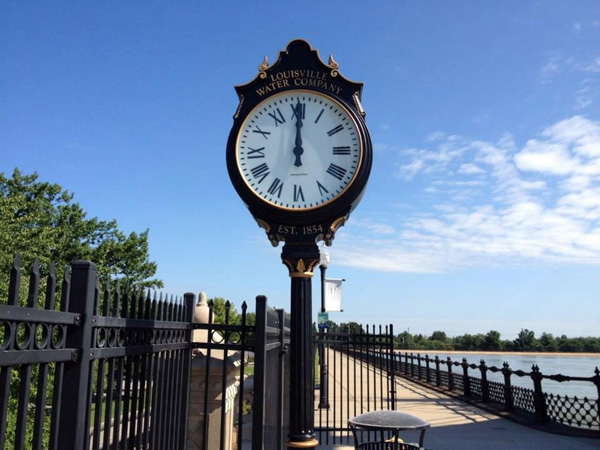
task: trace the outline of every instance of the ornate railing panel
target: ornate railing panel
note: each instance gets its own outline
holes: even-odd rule
[[[50,266],[48,275],[42,282],[39,263],[35,260],[30,275],[26,302],[21,303],[21,275],[20,258],[16,255],[10,275],[8,301],[0,307],[0,448],[38,448],[67,449],[106,448],[110,445],[143,448],[183,448],[186,434],[190,360],[190,340],[194,298],[190,293],[183,299],[158,300],[140,292],[126,292],[122,296],[118,288],[111,292],[110,285],[100,290],[95,265],[87,261],[78,261],[70,264],[59,287],[54,266]]]
[[[593,429],[600,429],[600,420],[597,400],[591,400],[586,398],[578,399],[577,397],[569,398],[570,397],[551,394],[544,394],[545,402],[547,406],[547,413],[551,420],[571,426],[586,427]]]

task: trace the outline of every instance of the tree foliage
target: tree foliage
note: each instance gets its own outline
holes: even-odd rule
[[[394,337],[395,347],[400,349],[421,350],[478,351],[500,351],[567,352],[583,352],[600,353],[600,337],[580,337],[570,338],[566,336],[556,337],[549,333],[541,333],[540,338],[536,338],[535,332],[527,329],[522,329],[515,340],[502,340],[500,332],[492,330],[485,334],[465,334],[449,338],[443,331],[434,331],[430,337],[419,334],[411,334],[407,330]]]
[[[212,315],[213,323],[218,324],[228,324],[237,325],[241,324],[241,318],[240,314],[236,311],[235,307],[232,303],[225,299],[220,297],[216,297],[208,301],[213,303],[212,311]]]
[[[0,271],[3,277],[9,272],[15,253],[20,252],[24,267],[28,267],[37,256],[42,266],[47,268],[52,261],[56,264],[59,271],[69,262],[80,259],[91,260],[97,264],[100,276],[106,279],[120,279],[124,282],[133,286],[149,288],[163,287],[162,281],[152,278],[155,274],[157,267],[156,263],[149,260],[148,247],[148,230],[127,235],[118,229],[116,220],[104,221],[95,217],[90,219],[80,205],[73,201],[74,196],[57,184],[39,181],[37,173],[25,175],[15,167],[11,178],[0,172]],[[7,287],[7,279],[0,278],[0,295],[5,299]]]

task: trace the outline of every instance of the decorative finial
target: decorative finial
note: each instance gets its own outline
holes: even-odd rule
[[[331,74],[332,77],[336,77],[338,74],[339,64],[334,60],[333,55],[334,54],[330,54],[328,64],[331,69],[332,69]]]
[[[259,65],[259,75],[261,79],[265,79],[267,77],[266,70],[267,70],[269,66],[268,58],[265,54],[263,62]]]

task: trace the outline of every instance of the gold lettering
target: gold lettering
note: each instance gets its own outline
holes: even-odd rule
[[[293,79],[293,85],[299,87],[307,87],[305,86],[315,87],[338,94],[342,91],[342,88],[328,81],[328,73],[320,71],[304,69],[294,69],[290,70],[286,70],[274,73],[270,75],[270,83],[256,89],[256,93],[261,97],[276,90],[290,87],[290,80]]]
[[[318,225],[312,225],[304,226],[302,227],[302,231],[304,235],[310,235],[323,232],[323,229],[321,224],[316,224]]]
[[[297,227],[295,226],[291,226],[279,225],[278,232],[278,233],[282,234],[286,234],[297,235],[298,233]]]

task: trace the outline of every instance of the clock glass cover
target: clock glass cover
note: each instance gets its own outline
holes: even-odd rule
[[[359,129],[355,121],[343,105],[327,96],[315,92],[294,90],[270,97],[255,107],[245,119],[237,136],[236,157],[239,171],[248,187],[261,199],[278,208],[292,210],[308,210],[320,207],[339,197],[352,183],[360,167],[363,149]]]

